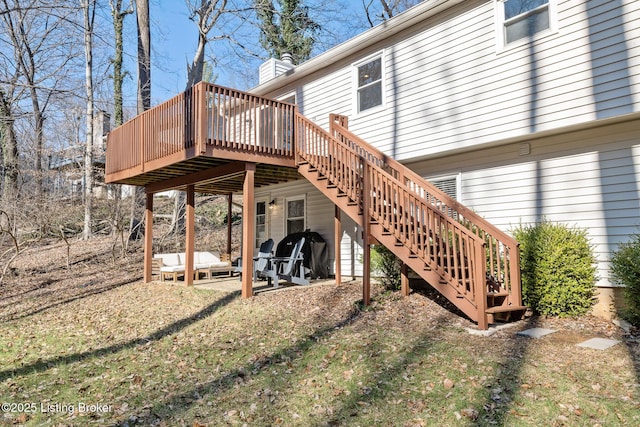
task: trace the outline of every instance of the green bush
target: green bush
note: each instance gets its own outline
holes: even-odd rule
[[[629,242],[620,244],[618,248],[613,254],[611,261],[611,271],[613,279],[620,284],[625,285],[624,294],[627,306],[620,313],[622,317],[636,325],[640,325],[640,235],[635,234]]]
[[[520,243],[523,302],[537,313],[561,317],[582,315],[587,313],[594,303],[596,276],[596,260],[585,230],[545,221],[536,225],[522,226],[513,231],[514,236]]]
[[[377,272],[380,276],[379,279],[386,290],[399,290],[401,286],[401,271],[402,263],[400,259],[387,248],[382,245],[374,245],[371,257],[371,264],[372,270]]]

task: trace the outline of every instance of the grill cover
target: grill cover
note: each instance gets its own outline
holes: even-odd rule
[[[312,279],[318,278],[327,279],[329,270],[328,259],[328,250],[326,242],[319,233],[308,230],[304,232],[294,233],[288,235],[278,243],[275,254],[276,257],[289,257],[296,242],[305,237],[305,242],[302,248],[303,260],[303,266],[311,272],[307,274]]]

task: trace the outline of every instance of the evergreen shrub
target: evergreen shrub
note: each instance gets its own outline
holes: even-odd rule
[[[396,255],[383,245],[374,245],[371,258],[372,270],[376,272],[380,275],[379,280],[386,290],[399,290],[401,286],[401,272],[402,262]]]
[[[586,230],[574,227],[544,221],[534,225],[520,226],[514,230],[514,236],[520,243],[523,302],[539,314],[563,317],[584,315],[589,311],[595,301],[596,261],[593,251],[588,239]]]
[[[611,271],[613,279],[620,284],[625,286],[623,293],[625,298],[626,306],[620,313],[622,317],[635,325],[640,326],[640,234],[635,234],[629,242],[620,244],[618,248],[613,254],[611,261]]]

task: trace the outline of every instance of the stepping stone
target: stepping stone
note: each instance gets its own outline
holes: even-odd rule
[[[577,346],[586,348],[590,348],[600,350],[605,350],[619,343],[621,341],[611,339],[599,338],[592,338],[581,343],[577,344]]]
[[[556,332],[558,331],[549,329],[541,328],[532,328],[522,331],[518,332],[517,335],[524,336],[537,339],[549,334]]]

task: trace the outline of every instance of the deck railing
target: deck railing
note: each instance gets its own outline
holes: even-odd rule
[[[509,292],[514,304],[520,304],[519,265],[518,245],[516,241],[399,163],[363,141],[340,124],[337,116],[331,119],[331,132],[326,132],[300,114],[297,121],[298,156],[311,165],[349,198],[368,208],[367,216],[381,225],[413,253],[433,268],[455,288],[457,292],[480,310],[486,305],[486,283],[488,276],[501,287]],[[362,204],[362,197],[368,197],[368,203]]]
[[[106,175],[130,170],[134,175],[173,163],[179,158],[186,158],[205,153],[210,149],[221,148],[227,151],[253,154],[270,155],[294,159],[294,137],[293,133],[296,107],[288,103],[262,98],[248,93],[202,82],[161,104],[139,115],[108,134]]]
[[[486,270],[487,278],[494,286],[498,286],[509,293],[508,299],[514,304],[521,305],[521,289],[519,245],[517,241],[474,212],[451,197],[400,163],[371,146],[340,124],[339,116],[333,116],[330,125],[330,131],[338,140],[360,152],[366,152],[367,159],[401,182],[404,187],[425,201],[433,208],[470,230],[484,241],[486,246]],[[498,293],[501,289],[492,289]]]

